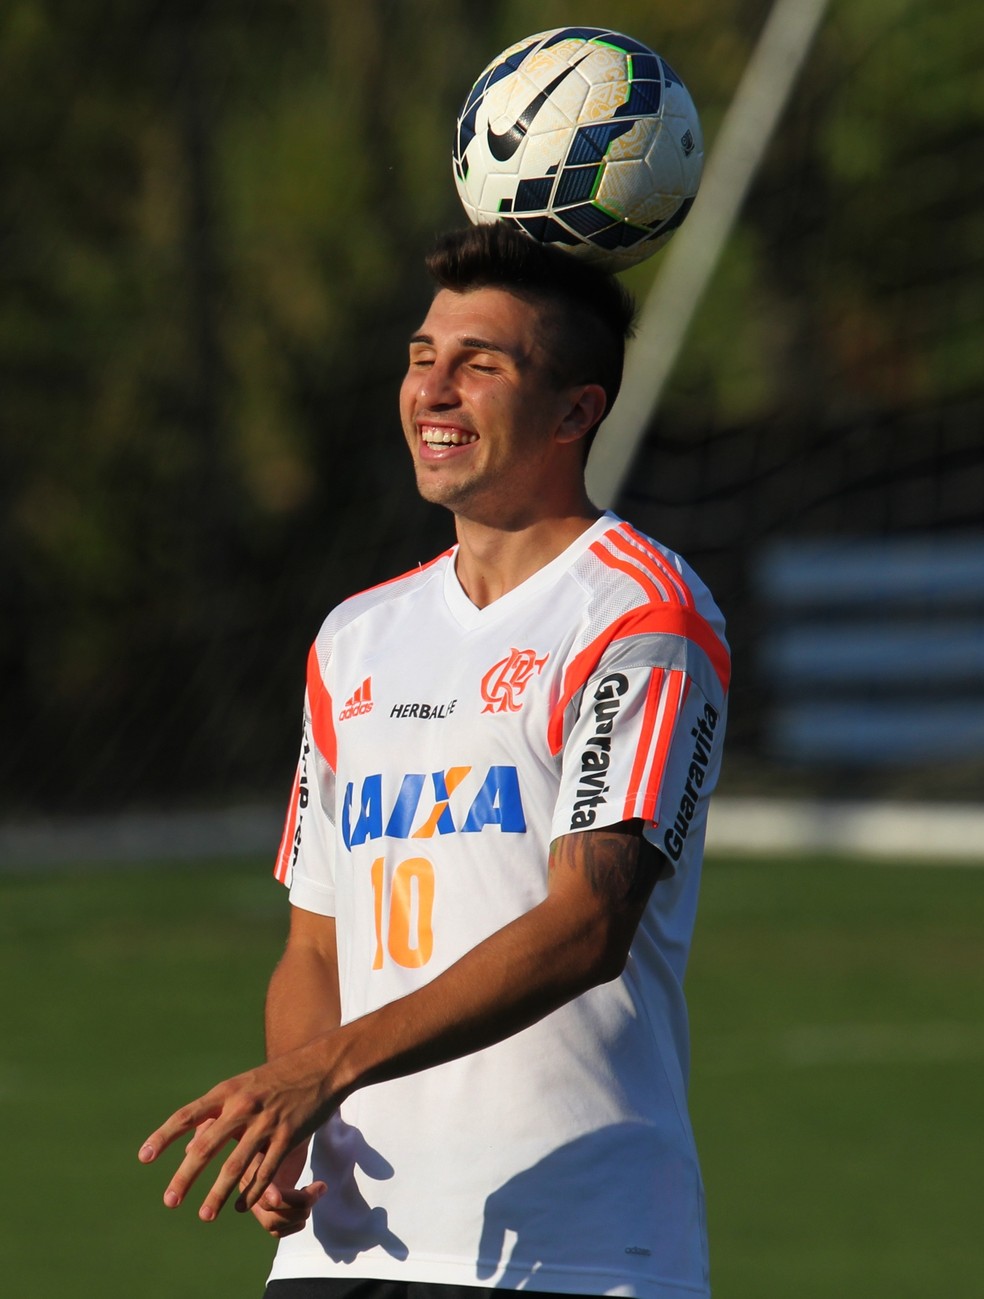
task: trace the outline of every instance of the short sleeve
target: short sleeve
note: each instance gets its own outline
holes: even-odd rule
[[[306,707],[301,749],[274,875],[289,888],[291,903],[309,911],[325,915],[334,915],[335,905],[334,869],[335,863],[335,839],[332,813],[334,774],[314,742],[310,712]]]
[[[638,665],[599,669],[582,691],[579,710],[564,747],[560,789],[552,824],[552,837],[637,819],[646,824],[646,836],[658,845],[671,864],[678,863],[689,840],[691,848],[701,840],[708,798],[717,780],[724,732],[723,703],[712,705],[690,675],[681,668]]]

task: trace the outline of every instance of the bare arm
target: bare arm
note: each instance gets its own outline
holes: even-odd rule
[[[267,1057],[271,1058],[284,1054],[339,1026],[340,1010],[335,919],[292,907],[288,940],[284,953],[271,978],[267,993],[265,1018]]]
[[[658,872],[658,854],[632,826],[618,826],[561,837],[551,846],[548,893],[544,901],[473,949],[432,983],[358,1021],[333,1044],[332,1065],[342,1098],[364,1085],[411,1073],[482,1049],[521,1030],[593,986],[619,976]]]
[[[191,1146],[164,1195],[171,1208],[179,1204],[200,1172],[231,1138],[235,1142],[198,1214],[211,1221],[249,1169],[251,1179],[236,1208],[253,1209],[285,1156],[327,1119],[344,1098],[362,1086],[411,1073],[484,1048],[521,1030],[591,987],[619,975],[658,872],[659,855],[640,835],[638,822],[562,837],[551,848],[547,897],[541,903],[488,938],[434,980],[406,996],[348,1024],[330,1030],[272,1057],[267,1064],[223,1083],[177,1112],[145,1142],[140,1159],[149,1163],[176,1138],[209,1117],[215,1120]],[[303,1040],[306,1024],[292,1040]]]
[[[265,1023],[268,1060],[283,1055],[340,1025],[340,1008],[335,919],[292,907],[287,946],[271,977],[266,998]],[[252,1212],[266,1232],[278,1239],[300,1231],[318,1199],[328,1190],[326,1184],[318,1179],[303,1186],[298,1185],[305,1163],[308,1143],[303,1141],[286,1155],[260,1199],[252,1205]],[[240,1181],[240,1191],[248,1190],[263,1158],[258,1153]]]

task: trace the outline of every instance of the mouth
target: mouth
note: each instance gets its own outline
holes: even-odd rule
[[[444,455],[452,451],[463,449],[479,441],[478,434],[459,426],[449,426],[425,423],[419,423],[418,428],[424,454]]]

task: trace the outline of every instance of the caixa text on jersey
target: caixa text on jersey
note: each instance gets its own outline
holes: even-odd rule
[[[347,783],[341,810],[342,839],[348,849],[384,837],[396,839],[427,838],[437,835],[479,832],[489,826],[497,826],[501,832],[524,833],[527,828],[516,767],[493,764],[480,781],[472,767],[464,765],[430,773],[406,773],[397,781],[387,773],[374,773],[363,778],[356,803],[355,781]]]

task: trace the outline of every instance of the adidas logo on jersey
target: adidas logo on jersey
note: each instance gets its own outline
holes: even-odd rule
[[[347,720],[353,717],[369,713],[373,707],[371,677],[367,677],[345,704],[339,714],[339,721]]]

